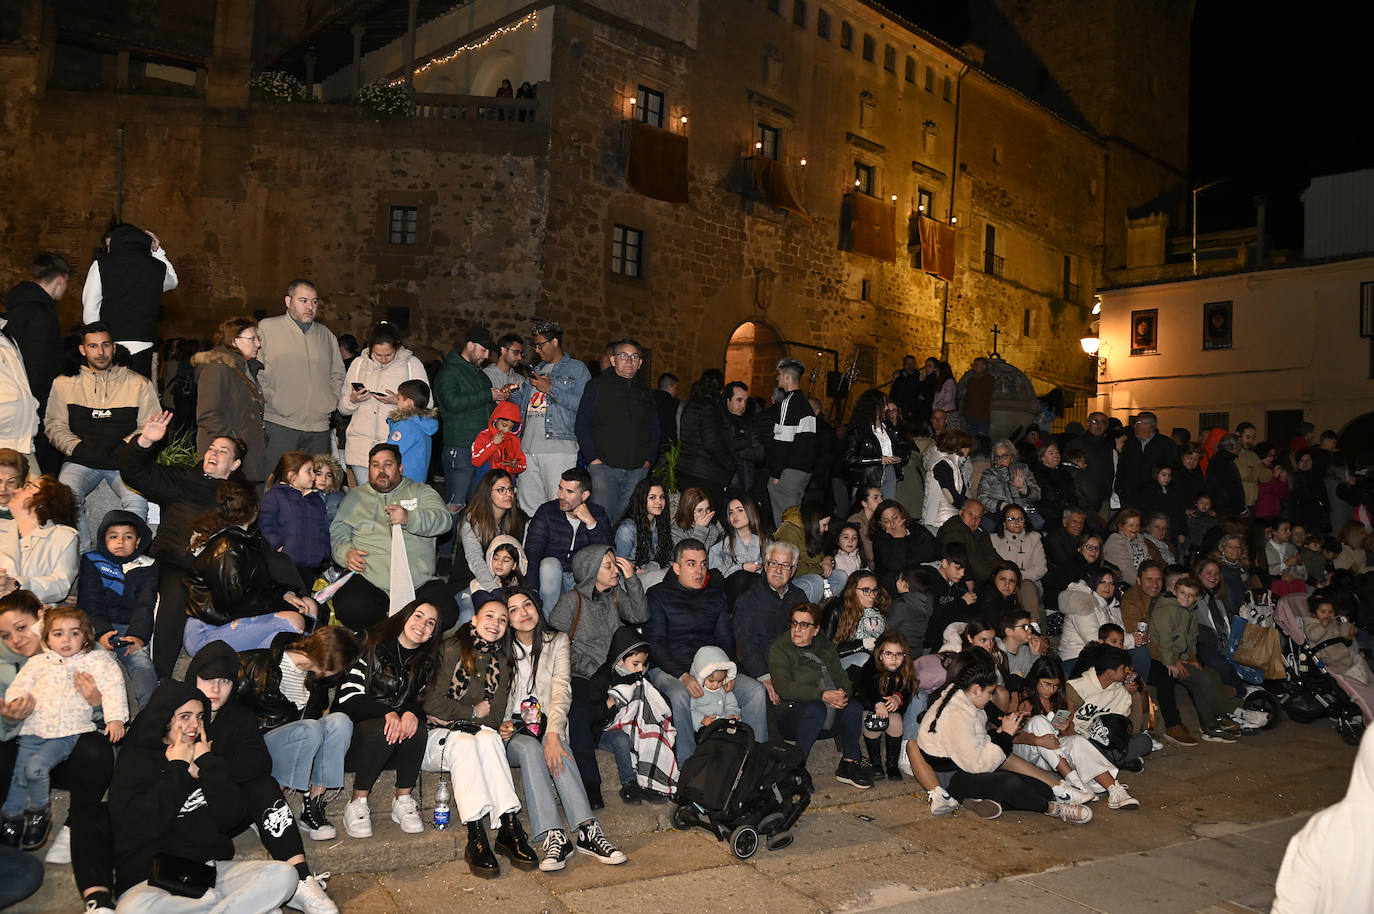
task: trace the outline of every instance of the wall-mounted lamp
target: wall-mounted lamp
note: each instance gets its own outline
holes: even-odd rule
[[[1096,295],[1094,297],[1094,304],[1090,314],[1094,315],[1100,315],[1102,308],[1102,304],[1100,296]]]
[[[807,164],[807,159],[804,157],[802,157],[799,162],[801,167],[805,167]]]
[[[950,221],[950,225],[952,226],[956,224],[957,224],[957,217],[955,216],[951,216]]]
[[[925,203],[920,203],[917,208],[919,213],[925,213]]]
[[[680,119],[681,124],[686,125],[688,119],[686,115],[682,115]]]
[[[761,141],[756,141],[755,145],[755,149],[757,150],[761,150],[762,149],[762,145]]]
[[[1103,379],[1106,375],[1108,366],[1108,356],[1111,348],[1109,344],[1104,344],[1099,336],[1093,335],[1080,338],[1080,346],[1087,355],[1093,359],[1096,364],[1098,377]]]
[[[895,205],[898,199],[898,195],[894,194],[892,195],[891,196],[891,202]]]

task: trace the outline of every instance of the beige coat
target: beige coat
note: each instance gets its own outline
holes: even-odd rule
[[[286,314],[262,320],[258,326],[262,349],[259,357],[264,366],[257,379],[265,399],[264,417],[267,422],[304,432],[319,432],[329,429],[329,417],[337,406],[339,393],[345,379],[345,371],[335,335],[317,321],[311,324],[308,333],[303,333],[298,324]]]

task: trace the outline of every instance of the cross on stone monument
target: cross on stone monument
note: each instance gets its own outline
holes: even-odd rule
[[[1005,331],[1000,330],[997,324],[995,324],[991,331],[993,338],[993,348],[991,353],[991,357],[995,358],[999,357],[997,345],[998,336]]]

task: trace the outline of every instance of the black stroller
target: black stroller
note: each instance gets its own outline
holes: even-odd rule
[[[703,827],[722,840],[728,839],[732,853],[740,859],[749,859],[756,853],[762,836],[770,850],[779,850],[791,844],[794,836],[788,833],[809,804],[813,785],[803,756],[793,745],[758,743],[750,727],[741,721],[720,719],[699,731],[696,751],[682,766],[672,821],[677,828]]]

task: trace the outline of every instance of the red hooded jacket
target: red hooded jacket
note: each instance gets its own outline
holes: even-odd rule
[[[477,435],[471,448],[471,457],[474,468],[486,465],[493,469],[502,469],[514,476],[526,470],[526,459],[522,449],[519,433],[521,426],[521,416],[519,408],[509,401],[503,401],[495,405],[490,418],[488,428]],[[514,427],[497,442],[493,439],[498,433],[494,425],[495,420],[504,418],[514,422]]]

